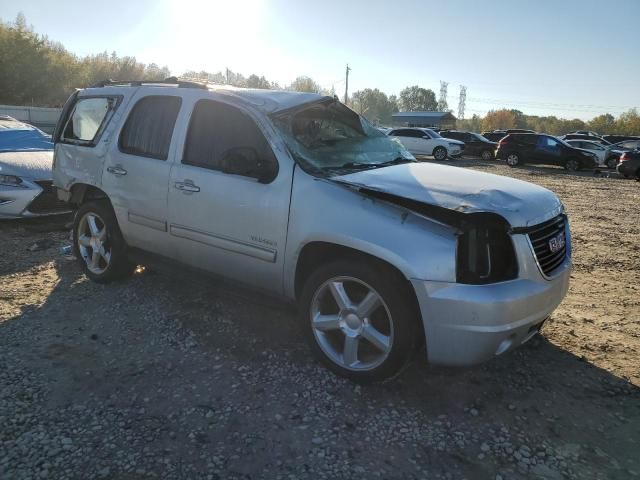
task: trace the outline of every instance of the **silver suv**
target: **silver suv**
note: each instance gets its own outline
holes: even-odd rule
[[[551,191],[525,182],[459,168],[417,162],[406,149],[334,98],[313,94],[207,86],[169,79],[158,83],[106,83],[74,93],[67,103],[55,133],[54,179],[60,198],[77,207],[73,232],[74,250],[86,275],[99,283],[130,276],[140,254],[167,259],[242,282],[298,303],[302,328],[318,358],[334,372],[358,381],[379,381],[395,376],[424,341],[430,363],[467,366],[488,360],[528,341],[566,295],[570,273],[570,232],[562,204]]]

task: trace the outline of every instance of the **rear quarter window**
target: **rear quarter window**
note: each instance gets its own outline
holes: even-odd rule
[[[79,98],[72,109],[61,133],[59,142],[66,143],[77,144],[87,146],[95,146],[111,115],[116,108],[119,102],[119,97],[106,97],[93,97]]]

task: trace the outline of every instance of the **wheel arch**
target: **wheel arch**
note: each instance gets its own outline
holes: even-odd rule
[[[101,189],[92,185],[83,183],[75,183],[70,189],[70,194],[69,203],[75,206],[79,206],[90,200],[106,200],[111,205],[108,195]]]

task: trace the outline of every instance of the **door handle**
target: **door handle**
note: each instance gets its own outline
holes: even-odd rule
[[[185,182],[175,182],[174,185],[175,188],[184,192],[194,193],[200,191],[200,187],[195,185],[194,183],[188,180],[183,181]]]
[[[110,166],[106,168],[108,172],[118,176],[122,176],[127,174],[127,170],[118,165],[114,166]]]

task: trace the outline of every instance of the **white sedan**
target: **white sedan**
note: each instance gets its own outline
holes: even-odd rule
[[[386,134],[395,138],[402,143],[408,151],[415,155],[432,155],[436,160],[440,161],[444,160],[448,157],[457,157],[461,156],[465,143],[457,140],[443,138],[436,132],[428,128],[415,128],[400,128],[391,130]]]
[[[587,151],[596,155],[598,166],[603,167],[614,168],[617,166],[618,160],[622,152],[615,149],[613,145],[603,145],[597,141],[585,140],[579,140],[576,139],[572,140],[564,140],[570,145],[575,148]]]

